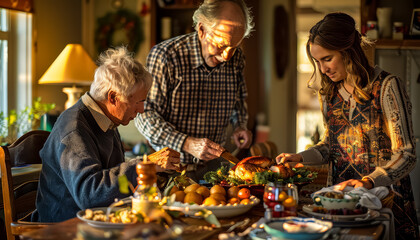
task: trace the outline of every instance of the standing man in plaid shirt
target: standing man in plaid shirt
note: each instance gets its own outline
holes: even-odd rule
[[[245,62],[244,54],[240,48],[243,39],[249,35],[253,27],[252,17],[249,9],[242,0],[205,0],[195,12],[193,17],[195,32],[167,40],[153,47],[148,56],[147,66],[153,77],[153,83],[145,104],[145,111],[135,119],[136,127],[147,139],[156,151],[166,146],[181,152],[181,162],[187,165],[188,176],[196,180],[201,179],[206,171],[214,170],[220,166],[220,161],[209,161],[220,157],[225,149],[221,146],[226,140],[226,132],[230,123],[234,127],[233,138],[238,148],[249,148],[252,140],[252,134],[247,128],[248,115],[246,101],[247,91],[243,73]]]

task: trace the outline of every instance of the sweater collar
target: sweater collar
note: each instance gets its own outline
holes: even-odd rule
[[[87,107],[97,123],[101,129],[101,130],[105,132],[110,129],[115,129],[116,125],[107,117],[99,106],[95,101],[90,95],[87,91],[82,97],[81,99],[82,101]]]

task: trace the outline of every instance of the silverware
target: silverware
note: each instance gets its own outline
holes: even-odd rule
[[[228,233],[233,231],[234,229],[242,227],[247,225],[250,221],[250,219],[248,218],[246,218],[242,221],[238,222],[234,224],[230,227],[229,228],[226,232]]]
[[[221,157],[233,164],[236,165],[240,160],[233,155],[229,152],[228,151],[224,151],[221,155]]]

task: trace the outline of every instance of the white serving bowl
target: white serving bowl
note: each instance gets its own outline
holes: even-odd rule
[[[323,207],[328,210],[337,209],[348,209],[352,210],[356,208],[356,206],[360,199],[360,196],[352,194],[346,194],[345,192],[343,199],[331,198],[326,197],[322,195],[315,195],[313,196],[313,200],[315,204]]]

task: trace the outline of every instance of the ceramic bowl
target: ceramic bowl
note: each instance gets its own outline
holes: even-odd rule
[[[328,230],[332,228],[332,222],[319,220],[314,218],[285,217],[287,218],[281,218],[264,224],[264,230],[273,237],[277,237],[283,239],[300,239],[307,240],[318,239],[322,237]]]
[[[348,209],[352,210],[355,209],[360,199],[360,196],[352,194],[349,194],[345,193],[343,198],[342,199],[332,198],[327,197],[320,194],[318,195],[314,195],[313,198],[315,205],[321,206],[328,210],[337,209]]]

